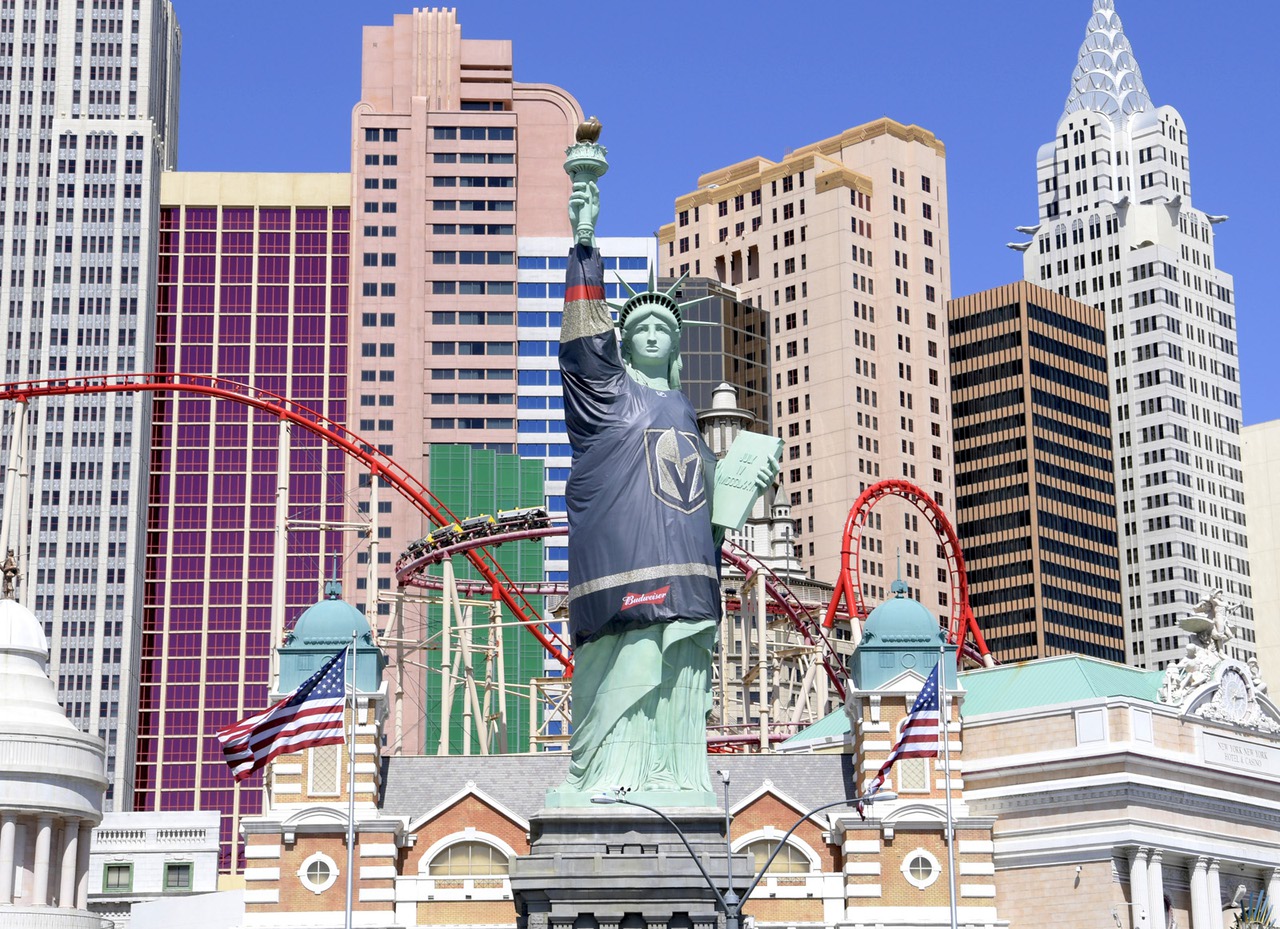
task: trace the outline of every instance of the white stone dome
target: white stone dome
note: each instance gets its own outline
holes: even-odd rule
[[[67,718],[47,671],[50,650],[41,624],[29,610],[11,599],[0,600],[0,809],[76,817],[96,822],[101,818],[102,799],[107,783],[105,772],[105,747],[102,739],[79,731]]]
[[[735,387],[722,381],[713,391],[712,398],[712,410],[736,410],[738,406],[737,393]]]
[[[42,660],[47,662],[49,654],[48,642],[41,625],[33,613],[25,607],[11,599],[0,600],[0,650],[15,650],[39,654]]]

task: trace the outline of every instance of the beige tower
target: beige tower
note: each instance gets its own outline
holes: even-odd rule
[[[894,581],[894,598],[876,608],[867,619],[863,639],[850,662],[853,685],[845,705],[855,737],[855,779],[860,792],[866,791],[903,733],[903,725],[940,659],[939,718],[946,721],[947,752],[936,741],[919,746],[937,749],[937,757],[899,757],[887,774],[882,789],[896,793],[897,799],[870,804],[866,821],[851,813],[842,818],[847,908],[845,926],[872,926],[892,923],[922,927],[950,925],[951,885],[954,879],[957,926],[1007,926],[997,915],[992,838],[995,817],[974,815],[964,796],[962,718],[963,692],[957,687],[954,646],[939,654],[943,639],[928,610],[906,596],[904,582]],[[947,847],[948,814],[954,831],[954,857]]]
[[[339,924],[345,904],[348,809],[354,810],[355,830],[353,908],[356,925],[387,925],[393,921],[395,866],[400,854],[402,823],[384,818],[378,806],[383,784],[382,737],[387,708],[387,689],[380,676],[385,660],[372,644],[368,623],[357,610],[340,599],[332,583],[326,597],[300,615],[285,646],[279,650],[281,669],[272,702],[292,691],[356,633],[356,671],[348,673],[356,688],[354,727],[350,698],[344,713],[345,743],[314,747],[277,757],[268,768],[266,811],[240,821],[245,847],[245,927],[319,926]],[[354,803],[349,789],[354,780]]]
[[[658,232],[661,273],[710,276],[739,289],[744,299],[772,314],[770,356],[774,430],[784,439],[783,488],[795,519],[797,552],[816,579],[834,581],[839,561],[840,536],[847,512],[862,490],[883,478],[913,480],[948,511],[954,506],[945,323],[949,284],[945,148],[927,130],[882,119],[796,150],[778,164],[760,157],[700,176],[697,189],[676,199],[675,221]],[[877,505],[861,548],[863,594],[869,604],[885,599],[897,550],[903,554],[903,575],[915,596],[940,618],[950,617],[949,589],[935,534],[914,509],[893,499]]]

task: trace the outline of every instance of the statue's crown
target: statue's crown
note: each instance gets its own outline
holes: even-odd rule
[[[625,328],[626,320],[639,309],[654,308],[663,310],[673,318],[678,329],[687,323],[691,325],[715,325],[695,320],[684,321],[682,310],[699,302],[699,299],[680,303],[674,298],[688,275],[682,275],[671,287],[664,291],[657,289],[654,272],[651,268],[648,289],[644,291],[637,291],[618,274],[618,280],[629,293],[629,298],[623,303],[609,303],[618,313],[618,328]]]

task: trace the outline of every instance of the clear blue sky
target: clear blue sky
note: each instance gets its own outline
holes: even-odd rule
[[[604,183],[603,234],[647,235],[672,218],[672,198],[695,187],[697,175],[759,154],[769,158],[881,116],[926,127],[947,143],[953,295],[961,295],[1021,278],[1021,257],[1004,244],[1021,238],[1012,227],[1036,222],[1034,151],[1054,135],[1092,0],[1028,0],[856,2],[603,2],[588,16],[589,5],[525,0],[484,0],[458,6],[464,38],[512,38],[516,80],[560,84],[603,121],[612,170]],[[1153,100],[1179,108],[1189,131],[1194,204],[1232,218],[1216,229],[1218,266],[1235,275],[1245,423],[1280,418],[1280,315],[1264,274],[1276,274],[1280,245],[1275,219],[1280,138],[1274,100],[1280,89],[1280,5],[1242,0],[1115,0]],[[183,41],[179,167],[185,170],[349,171],[350,110],[358,99],[362,24],[387,24],[413,0],[175,0]]]

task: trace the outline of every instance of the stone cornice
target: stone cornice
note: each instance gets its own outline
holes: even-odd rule
[[[1182,786],[1135,782],[1131,774],[1120,774],[1121,780],[1113,783],[1099,782],[1066,786],[1071,782],[1056,782],[1051,788],[1047,785],[1032,785],[1039,788],[1032,792],[997,794],[976,790],[967,791],[966,798],[971,806],[998,817],[1012,813],[1054,812],[1062,813],[1076,807],[1104,805],[1110,807],[1136,804],[1184,814],[1193,813],[1208,819],[1267,827],[1277,830],[1277,848],[1280,848],[1280,813],[1275,804],[1261,800],[1247,807],[1237,800],[1207,797]],[[1057,828],[1063,831],[1076,831],[1099,822],[1080,822]]]

